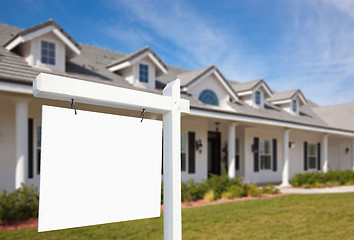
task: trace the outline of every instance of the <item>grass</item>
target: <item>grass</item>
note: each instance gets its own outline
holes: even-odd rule
[[[353,239],[354,233],[354,193],[344,194],[304,195],[289,195],[267,199],[262,199],[207,206],[182,210],[183,222],[183,239],[271,239],[302,240],[349,239]],[[78,239],[163,239],[163,218],[158,218],[102,225],[42,233],[38,233],[36,228],[29,229],[0,232],[0,239]]]

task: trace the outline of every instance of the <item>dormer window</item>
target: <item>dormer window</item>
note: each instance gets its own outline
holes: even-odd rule
[[[45,64],[54,65],[55,65],[55,44],[50,42],[45,41],[41,41],[41,62]]]
[[[148,69],[149,71],[148,66],[148,65],[143,64],[139,64],[139,81],[144,83],[148,83],[148,74],[149,76]]]
[[[296,100],[292,100],[292,108],[293,112],[295,112],[296,114],[297,110],[297,101]]]
[[[202,91],[199,97],[199,100],[204,103],[207,104],[217,106],[219,105],[219,101],[216,95],[213,91],[207,89],[207,90]]]
[[[261,95],[260,91],[256,91],[255,94],[255,101],[256,105],[260,106],[261,104]]]

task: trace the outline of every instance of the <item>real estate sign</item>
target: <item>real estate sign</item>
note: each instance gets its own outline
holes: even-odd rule
[[[43,106],[42,115],[42,143],[39,216],[39,231],[45,231],[123,221],[160,216],[161,173],[162,145],[162,122],[157,120],[143,119],[130,117],[78,110],[76,116],[73,109]]]

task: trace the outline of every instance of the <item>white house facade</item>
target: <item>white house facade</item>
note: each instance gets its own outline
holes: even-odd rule
[[[56,23],[52,19],[27,29],[23,29],[0,23],[0,190],[5,189],[11,191],[19,187],[23,184],[39,186],[41,141],[41,109],[44,104],[70,108],[69,102],[33,98],[32,82],[40,72],[44,72],[122,87],[161,94],[163,86],[177,78],[181,80],[181,97],[190,100],[191,107],[190,114],[182,117],[181,152],[182,181],[193,179],[200,181],[207,178],[212,174],[220,174],[225,170],[230,177],[238,176],[248,182],[289,184],[289,179],[296,173],[319,171],[354,169],[354,103],[321,107],[307,99],[299,89],[282,92],[274,92],[263,79],[241,83],[227,79],[216,66],[212,65],[196,70],[188,70],[165,64],[154,51],[146,47],[128,55],[78,43]],[[80,109],[139,117],[139,112],[80,104]],[[161,115],[146,112],[145,118],[162,119]]]

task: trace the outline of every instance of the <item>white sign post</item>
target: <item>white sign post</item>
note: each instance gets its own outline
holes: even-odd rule
[[[189,101],[180,98],[180,82],[178,79],[168,84],[163,91],[163,95],[149,93],[97,83],[49,74],[41,73],[35,79],[33,85],[33,94],[36,97],[68,101],[68,105],[72,99],[79,103],[84,103],[88,104],[141,111],[144,108],[146,112],[163,114],[163,124],[164,132],[163,143],[164,149],[163,160],[164,174],[163,178],[164,182],[164,240],[179,240],[182,238],[181,213],[181,180],[180,145],[180,121],[181,113],[189,113]]]

